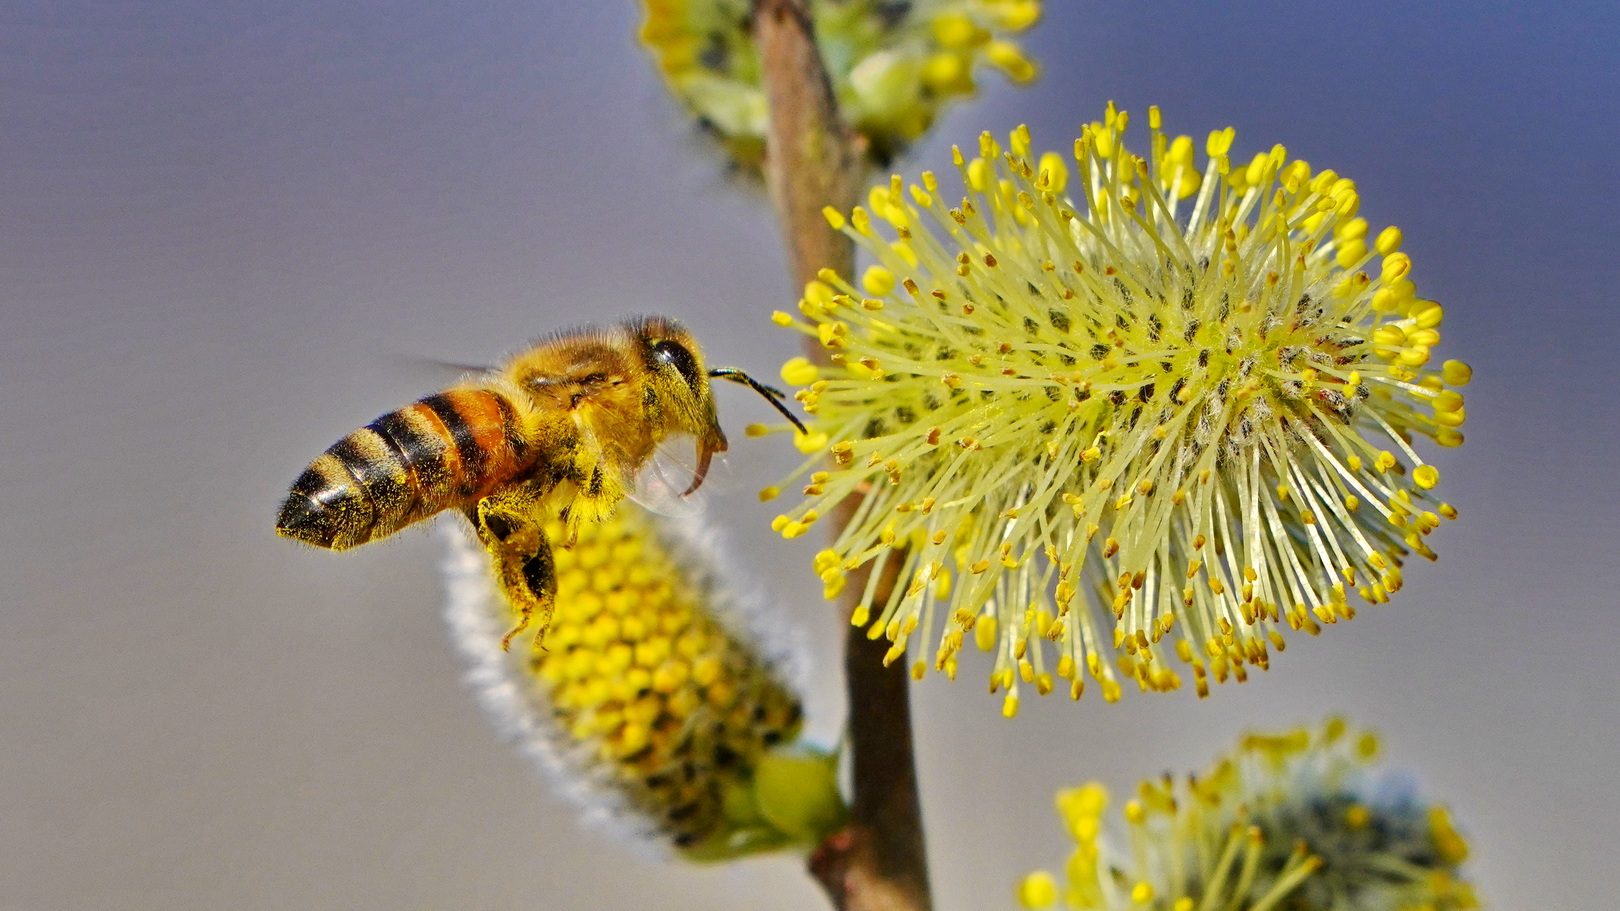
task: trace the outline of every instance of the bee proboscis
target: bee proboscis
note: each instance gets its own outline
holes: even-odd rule
[[[630,491],[637,475],[671,434],[686,433],[696,438],[697,459],[688,495],[702,485],[714,455],[728,448],[718,421],[710,378],[720,378],[751,386],[802,431],[804,427],[781,402],[783,393],[757,382],[737,368],[705,369],[700,349],[687,331],[672,319],[646,316],[603,329],[589,328],[560,333],[514,356],[503,366],[381,417],[343,438],[314,460],[294,483],[277,516],[279,534],[338,551],[376,540],[450,508],[463,512],[493,560],[496,576],[521,619],[503,640],[503,647],[537,619],[537,648],[548,626],[557,582],[544,522],[552,514],[566,521],[571,539],[581,523],[605,518]]]

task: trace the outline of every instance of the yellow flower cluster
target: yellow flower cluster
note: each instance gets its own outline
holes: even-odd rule
[[[1040,17],[1040,0],[845,0],[810,4],[816,37],[845,121],[863,137],[871,160],[883,164],[924,134],[947,103],[976,93],[976,72],[987,63],[1020,84],[1035,79],[1036,69],[1009,37],[1030,28]],[[751,0],[645,0],[641,40],[654,56],[668,88],[704,129],[716,136],[740,168],[757,172],[763,157],[767,115],[758,56],[750,30]]]
[[[801,724],[800,700],[749,638],[735,627],[737,607],[720,579],[713,547],[686,531],[626,503],[607,521],[583,525],[574,544],[554,550],[558,583],[555,614],[543,649],[514,655],[500,651],[500,634],[516,617],[495,590],[481,553],[461,536],[452,562],[450,619],[465,653],[474,660],[473,683],[507,732],[558,772],[570,791],[591,809],[697,859],[720,858],[817,838],[843,814],[831,763],[795,744]],[[551,540],[569,540],[560,520],[546,528]]]
[[[1371,778],[1367,772],[1379,746],[1373,734],[1351,732],[1341,720],[1331,719],[1315,733],[1301,728],[1278,734],[1250,734],[1204,776],[1190,776],[1179,785],[1168,778],[1144,781],[1124,809],[1129,844],[1121,851],[1109,843],[1101,820],[1109,798],[1105,787],[1095,783],[1058,793],[1057,810],[1077,845],[1065,871],[1066,885],[1047,872],[1030,873],[1018,886],[1019,905],[1031,911],[1059,906],[1076,911],[1187,911],[1217,907],[1234,911],[1460,911],[1479,907],[1471,887],[1457,876],[1469,850],[1444,807],[1422,802],[1396,777]]]
[[[975,158],[955,152],[963,194],[955,204],[933,173],[872,188],[868,206],[828,216],[876,260],[858,280],[823,272],[793,314],[773,318],[816,339],[832,361],[825,370],[798,359],[783,370],[812,419],[803,503],[777,519],[776,530],[792,538],[847,498],[859,498],[850,522],[814,563],[831,596],[851,570],[891,553],[904,555],[900,584],[885,593],[873,572],[854,621],[893,643],[889,661],[932,639],[932,655],[913,655],[915,675],[930,665],[955,677],[959,651],[970,638],[995,653],[990,688],[1006,690],[1005,713],[1015,713],[1020,682],[1046,694],[1063,682],[1077,699],[1089,674],[1111,701],[1121,693],[1115,668],[1146,691],[1178,688],[1182,677],[1165,659],[1166,637],[1204,695],[1211,680],[1243,679],[1283,647],[1282,626],[1309,632],[1354,615],[1350,596],[1381,604],[1401,587],[1406,556],[1435,557],[1425,538],[1456,509],[1435,497],[1439,474],[1411,445],[1421,435],[1442,446],[1460,445],[1466,364],[1430,360],[1440,337],[1442,306],[1417,294],[1398,228],[1370,231],[1353,181],[1271,149],[1244,163],[1231,160],[1232,129],[1210,134],[1200,167],[1191,138],[1165,136],[1152,109],[1147,147],[1140,155],[1125,144],[1128,116],[1110,106],[1104,120],[1085,127],[1071,155],[1033,153],[1027,130],[1016,130],[1005,148],[985,133]]]

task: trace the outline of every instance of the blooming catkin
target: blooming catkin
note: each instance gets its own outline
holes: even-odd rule
[[[814,563],[831,597],[851,570],[890,553],[904,554],[899,584],[885,594],[873,572],[853,621],[892,643],[890,662],[912,651],[914,675],[931,666],[955,676],[959,651],[970,638],[995,654],[990,689],[1006,689],[1005,713],[1015,713],[1020,683],[1048,693],[1063,681],[1077,699],[1089,674],[1111,701],[1121,693],[1115,669],[1147,691],[1181,686],[1165,650],[1172,648],[1203,696],[1211,680],[1243,679],[1284,647],[1282,627],[1311,632],[1355,614],[1349,598],[1382,603],[1401,587],[1407,556],[1435,557],[1425,538],[1456,510],[1435,496],[1439,473],[1411,444],[1420,435],[1442,446],[1460,445],[1467,365],[1430,359],[1440,340],[1441,305],[1418,296],[1398,228],[1370,234],[1353,181],[1289,158],[1281,146],[1233,164],[1231,129],[1211,133],[1199,168],[1190,138],[1165,136],[1152,109],[1146,150],[1126,146],[1127,114],[1109,107],[1105,121],[1085,126],[1070,155],[1034,153],[1022,127],[1004,148],[986,133],[974,158],[957,151],[960,199],[930,172],[908,188],[899,177],[870,191],[869,206],[827,215],[876,260],[857,280],[826,272],[808,287],[799,318],[779,312],[774,321],[808,334],[826,350],[830,367],[795,359],[782,371],[813,418],[803,502],[777,519],[776,531],[795,537],[848,497],[860,497],[851,519]]]
[[[949,101],[976,93],[976,72],[986,63],[1020,84],[1035,79],[1035,67],[1009,38],[1031,27],[1040,18],[1041,0],[844,0],[809,3],[815,35],[844,121],[861,136],[868,158],[882,164],[922,136]],[[757,171],[763,161],[767,115],[758,54],[750,32],[752,0],[645,0],[641,40],[656,59],[668,89],[744,171]]]
[[[1205,774],[1176,782],[1168,778],[1143,781],[1123,812],[1128,837],[1125,846],[1112,842],[1102,820],[1109,793],[1097,782],[1058,793],[1057,810],[1076,845],[1061,885],[1051,872],[1032,872],[1018,886],[1019,905],[1028,910],[1064,907],[1073,911],[1172,911],[1219,908],[1235,911],[1459,911],[1479,907],[1473,891],[1458,873],[1469,851],[1445,807],[1420,800],[1408,778],[1369,772],[1379,746],[1373,733],[1351,731],[1341,719],[1330,719],[1318,729],[1248,735]]]
[[[830,762],[795,744],[801,725],[801,702],[774,665],[737,623],[742,620],[735,595],[721,578],[713,536],[694,525],[659,519],[627,503],[605,522],[585,524],[572,545],[554,550],[558,586],[554,619],[543,650],[501,650],[502,634],[516,618],[489,574],[486,557],[458,528],[450,561],[448,618],[461,649],[471,663],[470,681],[499,727],[554,772],[566,792],[594,815],[697,860],[727,857],[820,837],[843,813]],[[553,520],[546,533],[559,542],[568,540],[561,522]]]

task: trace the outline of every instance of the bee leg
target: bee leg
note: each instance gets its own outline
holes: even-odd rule
[[[532,616],[538,612],[539,622],[534,638],[534,650],[544,650],[543,641],[551,623],[557,586],[554,563],[549,545],[542,534],[534,552],[523,560],[520,569],[524,598],[514,597],[515,586],[508,586],[509,597],[518,602],[520,618],[517,624],[502,637],[502,650],[509,649],[511,641],[530,625]]]
[[[518,503],[507,502],[507,498],[488,497],[466,511],[467,517],[476,529],[481,542],[492,558],[498,582],[511,606],[520,615],[516,625],[505,634],[502,640],[502,650],[509,649],[511,641],[538,620],[538,629],[535,635],[535,649],[540,649],[551,620],[557,587],[555,567],[550,547],[531,499],[525,497]]]
[[[577,541],[580,530],[587,525],[603,521],[612,516],[617,506],[626,494],[623,482],[613,473],[608,471],[599,462],[580,484],[575,498],[564,511],[562,516],[566,525],[567,539],[563,546],[569,548]]]

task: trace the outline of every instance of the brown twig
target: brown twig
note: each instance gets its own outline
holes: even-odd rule
[[[853,266],[853,245],[827,223],[821,211],[828,205],[847,213],[856,201],[861,172],[855,138],[841,122],[829,80],[814,41],[807,0],[754,0],[755,36],[761,55],[769,115],[765,177],[792,260],[792,274],[800,289],[824,267],[848,275]]]
[[[929,911],[931,904],[913,748],[907,678],[903,665],[884,667],[882,660],[889,643],[869,640],[858,629],[847,627],[845,666],[849,713],[849,748],[853,768],[852,822],[823,843],[810,859],[810,870],[840,911]],[[853,244],[827,223],[821,211],[828,205],[846,214],[855,203],[862,174],[859,140],[842,124],[829,80],[815,43],[807,0],[754,0],[754,29],[762,61],[769,116],[765,177],[791,259],[793,280],[800,289],[826,267],[846,276],[853,274]],[[849,580],[844,608],[846,621],[865,585],[858,573]],[[898,563],[885,564],[883,586],[893,586]],[[812,344],[812,358],[825,354]]]

